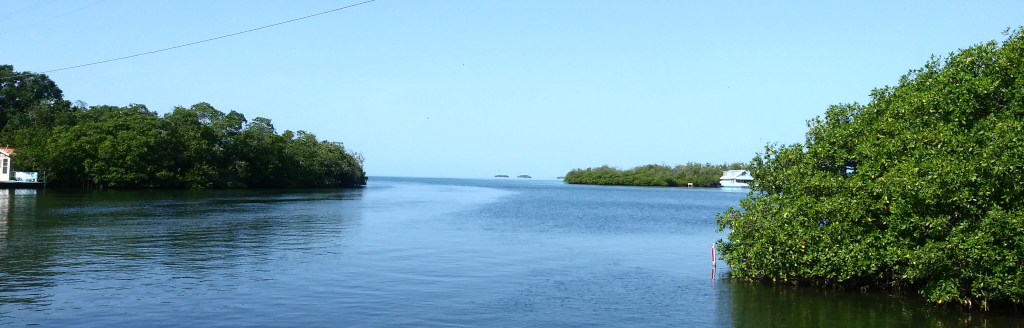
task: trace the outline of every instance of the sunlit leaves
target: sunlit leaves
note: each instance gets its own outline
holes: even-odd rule
[[[808,282],[818,284],[874,283],[879,285],[916,287],[931,301],[964,304],[988,304],[988,300],[1016,300],[1024,297],[1024,184],[1020,178],[1024,172],[1024,78],[1024,41],[1015,30],[1005,42],[980,44],[930,61],[902,77],[897,86],[873,90],[868,105],[846,104],[829,107],[824,118],[810,119],[804,144],[770,145],[751,162],[755,183],[750,195],[740,203],[742,210],[732,209],[718,216],[719,228],[730,231],[728,241],[720,242],[721,253],[729,262],[734,276],[755,281]]]

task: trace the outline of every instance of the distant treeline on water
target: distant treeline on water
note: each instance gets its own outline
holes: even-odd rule
[[[0,145],[8,145],[15,150],[11,162],[17,170],[41,172],[49,185],[91,188],[170,188],[343,187],[366,185],[362,156],[345,148],[342,143],[319,140],[311,133],[303,131],[278,133],[269,119],[259,117],[249,120],[239,112],[224,113],[205,102],[187,107],[175,107],[171,112],[160,115],[142,105],[116,106],[89,106],[81,102],[74,104],[62,98],[62,91],[44,74],[17,72],[9,65],[0,65]]]
[[[714,164],[688,163],[684,165],[669,166],[653,164],[640,166],[625,170],[607,166],[583,169],[574,169],[565,176],[564,182],[571,184],[618,185],[639,186],[687,186],[691,183],[696,187],[716,187],[720,185],[719,181],[723,171],[748,169],[748,165],[743,163],[723,164],[718,165]]]

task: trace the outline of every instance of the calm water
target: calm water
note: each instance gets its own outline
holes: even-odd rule
[[[912,297],[711,282],[710,244],[723,236],[715,232],[714,214],[738,203],[745,193],[706,189],[572,186],[552,181],[373,178],[367,188],[351,190],[266,191],[189,191],[23,192],[0,194],[0,325],[89,326],[424,326],[511,327],[674,326],[697,327],[1024,327],[1022,316],[966,314],[932,309]]]

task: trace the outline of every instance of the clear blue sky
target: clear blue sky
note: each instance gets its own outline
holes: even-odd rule
[[[607,165],[629,167],[652,163],[747,162],[768,142],[802,142],[807,120],[823,113],[830,104],[867,101],[870,89],[893,84],[910,69],[921,67],[932,54],[941,55],[988,40],[1003,40],[1002,30],[1024,24],[1024,1],[862,1],[752,2],[730,1],[380,1],[268,29],[167,52],[50,74],[70,100],[82,100],[92,105],[141,103],[159,112],[204,101],[223,111],[237,110],[251,119],[260,116],[272,119],[278,130],[305,130],[364,154],[369,175],[444,177],[489,177],[499,173],[552,179],[574,168]],[[245,30],[358,2],[354,1],[254,1],[0,0],[0,63],[14,65],[17,71],[42,71],[144,52]]]

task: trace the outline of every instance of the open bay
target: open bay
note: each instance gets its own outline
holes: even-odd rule
[[[308,190],[118,191],[85,192],[47,190],[10,192],[0,197],[0,325],[108,326],[346,326],[587,327],[677,326],[696,327],[819,327],[1022,326],[1023,318],[1005,314],[964,313],[935,309],[909,296],[773,286],[755,286],[712,279],[710,245],[725,234],[716,233],[714,215],[737,203],[746,193],[716,189],[611,187],[566,185],[558,181],[516,179],[490,180],[394,178],[374,177],[365,189]]]

